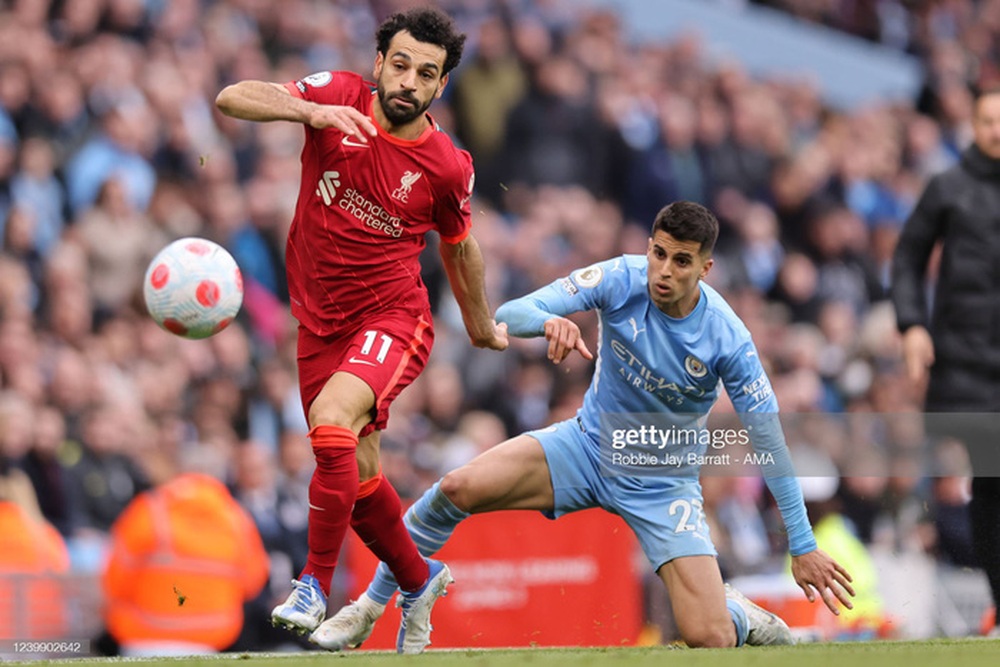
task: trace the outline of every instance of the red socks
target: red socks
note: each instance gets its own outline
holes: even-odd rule
[[[380,472],[377,476],[361,483],[351,520],[351,526],[366,545],[380,560],[386,563],[394,575],[401,590],[410,592],[418,590],[427,580],[429,572],[426,562],[419,553],[402,520],[402,507],[398,494],[391,484]]]
[[[309,434],[317,465],[309,486],[308,560],[300,576],[311,574],[317,579],[325,594],[329,595],[330,586],[339,553],[349,524],[377,557],[388,565],[403,591],[416,591],[426,582],[429,572],[426,562],[419,553],[402,520],[402,506],[397,492],[381,474],[359,485],[356,453],[358,438],[351,430],[339,426],[321,425],[312,429]]]
[[[329,595],[330,585],[339,554],[348,526],[359,488],[356,452],[358,436],[350,429],[329,425],[321,425],[312,429],[309,434],[317,465],[309,486],[308,556],[307,563],[300,576],[311,574],[317,579],[325,594]]]

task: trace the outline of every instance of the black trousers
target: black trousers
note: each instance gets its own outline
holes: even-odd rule
[[[969,514],[976,557],[988,578],[995,607],[1000,611],[1000,372],[985,368],[939,361],[932,369],[926,405],[928,431],[933,434],[956,437],[966,445],[972,468],[972,496],[969,506]]]
[[[970,519],[977,559],[988,577],[995,607],[1000,610],[1000,477],[974,477],[972,483],[972,497],[969,505]]]

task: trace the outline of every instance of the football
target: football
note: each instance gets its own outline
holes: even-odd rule
[[[207,239],[189,237],[176,240],[161,250],[150,263],[144,278],[144,299],[151,317],[164,329],[176,335],[191,339],[202,339],[219,332],[228,326],[241,308],[243,297],[243,281],[238,265],[229,252],[221,246]]]

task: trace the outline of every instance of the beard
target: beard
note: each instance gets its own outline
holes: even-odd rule
[[[425,103],[421,104],[417,98],[407,93],[396,93],[388,94],[381,80],[377,82],[377,94],[383,111],[386,117],[392,125],[397,126],[405,125],[415,120],[427,111],[433,100],[433,96]],[[397,98],[410,102],[411,107],[404,107],[396,106],[392,101]]]

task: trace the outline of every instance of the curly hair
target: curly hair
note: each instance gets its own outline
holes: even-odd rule
[[[377,50],[386,58],[390,42],[395,35],[404,30],[408,32],[418,41],[442,47],[446,52],[442,75],[447,74],[459,64],[467,35],[458,32],[452,19],[437,9],[429,8],[416,8],[393,14],[380,25],[376,33]]]

